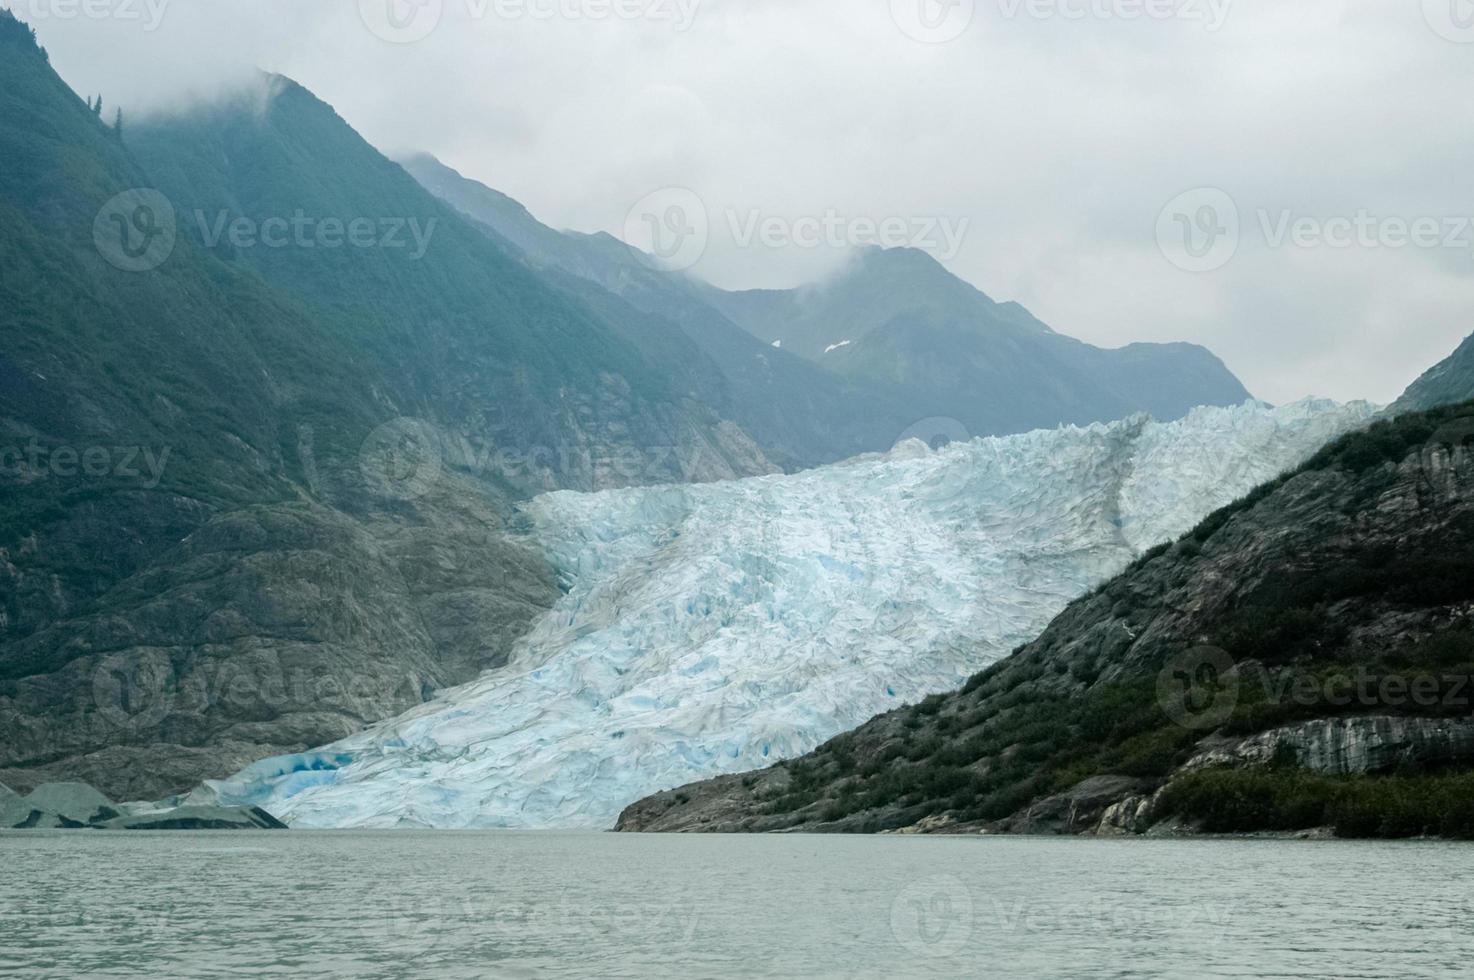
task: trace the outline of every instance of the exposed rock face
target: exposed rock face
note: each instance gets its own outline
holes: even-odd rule
[[[1108,818],[1110,822],[1130,823],[1130,817],[1123,811],[1117,810],[1118,803],[1147,787],[1148,781],[1121,776],[1105,775],[1089,777],[1068,790],[1039,801],[990,827],[990,832],[1017,834],[1071,834],[1094,833]]]
[[[8,694],[0,687],[0,775],[13,786],[28,787],[50,779],[82,778],[125,798],[158,798],[188,789],[204,777],[228,773],[260,757],[341,738],[383,715],[419,704],[435,689],[463,681],[504,661],[513,641],[558,595],[551,571],[535,552],[506,535],[503,518],[465,481],[452,476],[404,512],[360,519],[316,505],[261,507],[220,515],[182,540],[168,554],[113,592],[105,613],[66,618],[18,643],[11,656],[64,665],[59,671],[18,678]]]
[[[1299,767],[1321,773],[1340,774],[1376,773],[1400,769],[1419,769],[1446,763],[1474,760],[1474,720],[1455,718],[1427,718],[1384,716],[1361,716],[1319,719],[1262,732],[1224,746],[1211,747],[1183,765],[1182,773],[1210,767],[1257,765],[1283,759]]]
[[[620,814],[614,827],[615,831],[676,832],[729,831],[739,829],[750,814],[750,799],[781,795],[789,787],[791,780],[787,767],[777,766],[743,775],[727,775],[654,794],[628,806]],[[784,829],[777,825],[761,828],[767,830]]]
[[[1153,826],[1153,810],[1157,795],[1127,795],[1106,807],[1101,813],[1100,818],[1094,829],[1095,835],[1110,837],[1144,833]]]
[[[1474,762],[1467,706],[1454,721],[1447,710],[1374,695],[1346,702],[1320,696],[1301,702],[1274,689],[1283,680],[1354,674],[1367,665],[1416,676],[1447,662],[1466,675],[1474,638],[1474,442],[1462,435],[1474,405],[1397,418],[1332,444],[1304,467],[1213,516],[1176,544],[1150,556],[1059,615],[1040,637],[952,694],[880,716],[804,757],[760,773],[688,785],[635,803],[619,818],[619,830],[892,831],[945,815],[1006,831],[1047,825],[1079,832],[1141,832],[1152,822],[1151,792],[1184,763],[1242,765],[1273,761],[1327,773],[1368,773]],[[1170,696],[1179,680],[1205,664],[1216,671],[1206,704],[1186,707]],[[1145,777],[1141,784],[1078,782],[1088,775]],[[1079,789],[1090,805],[1075,805]]]

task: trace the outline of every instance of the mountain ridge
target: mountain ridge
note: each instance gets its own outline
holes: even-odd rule
[[[414,177],[498,235],[520,245],[534,263],[595,281],[650,314],[677,322],[730,377],[735,403],[732,414],[765,445],[774,445],[790,463],[832,462],[858,452],[884,451],[917,423],[934,422],[972,436],[1008,434],[1065,423],[1082,424],[1119,419],[1141,410],[1170,421],[1198,405],[1237,405],[1250,396],[1216,356],[1191,344],[1134,344],[1108,351],[1056,333],[1015,302],[999,303],[947,270],[923,250],[862,248],[842,270],[819,282],[787,290],[725,291],[685,274],[660,271],[648,256],[610,236],[553,231],[505,194],[465,177],[426,153],[401,160]],[[791,403],[795,392],[821,394],[774,418],[764,412]]]
[[[1115,349],[1100,348],[1054,331],[1016,302],[999,303],[950,272],[921,250],[864,248],[838,272],[820,282],[792,290],[735,293],[707,290],[703,294],[744,328],[855,379],[899,384],[932,414],[953,416],[971,431],[982,434],[1019,431],[1066,422],[1080,424],[1146,411],[1163,420],[1179,417],[1192,405],[1238,404],[1250,395],[1216,357],[1199,345],[1134,343]]]
[[[659,271],[635,250],[609,235],[556,231],[538,222],[524,207],[498,191],[464,177],[426,153],[400,160],[411,175],[492,234],[515,245],[533,266],[592,283],[638,310],[637,330],[646,322],[667,323],[682,331],[724,376],[725,407],[788,471],[837,461],[862,452],[887,450],[906,429],[921,418],[900,393],[880,385],[868,389],[815,367],[800,357],[756,340],[701,298],[684,277]]]

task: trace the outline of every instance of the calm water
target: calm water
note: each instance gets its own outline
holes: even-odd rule
[[[574,977],[1125,976],[1464,977],[1474,959],[1474,846],[1431,843],[786,837],[681,837],[509,832],[124,833],[0,832],[0,976],[381,976]]]

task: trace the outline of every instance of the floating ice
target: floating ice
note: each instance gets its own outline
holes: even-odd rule
[[[608,827],[623,806],[651,792],[712,775],[756,768],[803,752],[887,709],[950,688],[1041,630],[1068,601],[1124,567],[1140,550],[1183,533],[1208,513],[1306,458],[1328,439],[1369,421],[1372,405],[1308,401],[1275,409],[1259,404],[1197,410],[1167,425],[1144,418],[956,443],[934,450],[910,440],[889,453],[790,475],[711,484],[541,495],[525,507],[568,592],[518,644],[508,665],[396,718],[317,751],[265,760],[211,786],[225,803],[259,804],[297,827]]]

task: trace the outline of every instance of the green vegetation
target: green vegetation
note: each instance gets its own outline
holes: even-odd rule
[[[1214,641],[1239,659],[1252,659],[1268,663],[1284,663],[1301,659],[1331,659],[1344,642],[1347,623],[1332,613],[1336,604],[1349,599],[1371,600],[1408,609],[1454,604],[1474,598],[1474,518],[1464,514],[1438,530],[1440,541],[1424,547],[1354,549],[1338,562],[1310,568],[1277,568],[1214,627]]]
[[[45,49],[39,46],[35,29],[21,22],[8,10],[0,9],[0,43],[13,46],[16,51],[33,51],[35,55],[43,60],[50,60]]]
[[[1199,734],[1167,721],[1157,702],[1155,683],[1097,685],[1078,697],[1030,695],[1012,686],[1025,678],[996,668],[979,675],[965,705],[952,698],[935,698],[899,711],[900,734],[861,766],[856,764],[859,747],[854,732],[835,738],[804,760],[789,764],[790,782],[786,792],[766,803],[767,814],[791,813],[827,798],[822,820],[831,821],[894,803],[928,812],[951,812],[958,820],[993,820],[1009,815],[1035,798],[1068,788],[1087,776],[1102,772],[1144,777],[1163,777],[1185,758]],[[987,706],[979,702],[998,694]]]
[[[927,813],[949,812],[959,821],[1002,819],[1040,797],[1063,791],[1089,777],[1105,773],[1162,780],[1190,757],[1202,732],[1179,725],[1162,712],[1154,677],[1134,683],[1098,684],[1076,694],[1042,692],[1032,685],[1040,669],[1007,659],[975,676],[959,696],[933,697],[898,712],[898,735],[864,765],[854,763],[862,747],[856,732],[839,736],[789,767],[791,780],[786,792],[765,802],[765,814],[789,814],[826,799],[820,819],[829,822],[895,803]],[[1339,700],[1348,679],[1344,665],[1303,663],[1222,683],[1219,693],[1236,698],[1234,709],[1222,726],[1225,733],[1246,734],[1309,719],[1369,712],[1423,715],[1468,715],[1468,704],[1422,703],[1412,697],[1381,705]],[[1474,633],[1460,630],[1441,633],[1397,656],[1363,665],[1374,684],[1383,676],[1474,676]]]
[[[1339,837],[1402,838],[1430,835],[1474,840],[1474,773],[1367,776],[1323,776],[1296,770],[1209,770],[1174,780],[1162,794],[1162,813],[1197,822],[1208,832],[1286,831],[1331,826]]]
[[[1291,663],[1245,669],[1235,689],[1236,705],[1222,728],[1227,734],[1243,735],[1313,719],[1374,713],[1390,715],[1433,717],[1468,716],[1474,687],[1459,678],[1474,679],[1474,632],[1457,628],[1440,631],[1391,655],[1354,662],[1348,659],[1305,656]],[[1429,685],[1423,691],[1413,685]]]
[[[0,545],[18,570],[0,605],[0,681],[57,668],[15,648],[57,616],[82,617],[111,610],[110,589],[141,571],[214,516],[253,505],[298,505],[306,498],[352,512],[390,503],[365,499],[357,455],[370,431],[398,415],[422,419],[453,438],[469,433],[488,459],[498,451],[561,469],[552,480],[578,486],[567,468],[583,460],[570,450],[635,456],[639,446],[670,446],[717,420],[686,393],[703,389],[671,366],[700,360],[652,328],[641,339],[629,320],[614,322],[571,293],[540,278],[374,150],[325,105],[291,82],[262,76],[260,91],[182,118],[130,123],[126,145],[101,116],[103,99],[81,99],[54,73],[27,26],[0,10],[0,352]],[[133,187],[161,192],[173,205],[178,238],[157,267],[129,272],[110,263],[93,235],[107,202]],[[401,247],[232,247],[228,240],[206,241],[197,211],[209,227],[219,219],[370,220],[377,234],[399,221]],[[155,486],[125,473],[66,475],[17,464],[34,447],[33,458],[127,446],[169,456]],[[515,487],[479,470],[493,496],[514,496],[545,485],[537,473]],[[429,232],[422,256],[402,224],[411,218]]]
[[[0,11],[0,225],[0,418],[7,420],[0,447],[8,452],[0,478],[0,540],[28,573],[7,599],[6,640],[26,635],[54,607],[78,613],[112,584],[135,571],[165,541],[178,542],[212,506],[286,498],[288,474],[268,472],[259,461],[279,454],[283,433],[272,409],[263,348],[280,350],[279,382],[309,385],[315,374],[291,362],[312,353],[301,316],[261,289],[184,246],[154,275],[129,274],[106,263],[93,242],[93,222],[104,202],[126,188],[148,186],[149,181],[90,106],[60,82],[26,26]],[[60,449],[80,454],[89,448],[142,447],[170,455],[157,487],[115,470],[81,479],[47,471],[18,477],[19,458],[35,446],[44,460]],[[74,531],[85,527],[90,540],[79,546]]]

